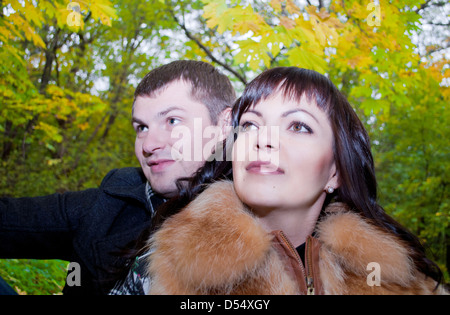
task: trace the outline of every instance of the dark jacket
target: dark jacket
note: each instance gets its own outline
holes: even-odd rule
[[[70,286],[66,283],[63,294],[107,294],[116,282],[110,270],[125,265],[125,260],[114,254],[139,236],[141,232],[149,226],[151,216],[145,192],[146,179],[139,168],[114,169],[106,175],[99,188],[32,198],[0,198],[0,258],[59,259],[79,263],[81,274],[81,286]]]

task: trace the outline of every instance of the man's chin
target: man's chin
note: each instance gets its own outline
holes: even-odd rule
[[[180,172],[183,174],[178,174],[178,177],[170,177],[174,174],[163,173],[155,174],[154,173],[146,174],[147,179],[151,186],[153,191],[159,195],[160,195],[167,199],[177,196],[179,192],[177,185],[178,178],[189,178],[189,176],[185,175],[186,172]],[[185,185],[186,181],[180,181],[179,184]]]
[[[177,195],[178,194],[178,190],[176,186],[172,185],[165,186],[156,184],[154,186],[150,180],[150,184],[152,188],[153,192],[167,199],[171,198]]]

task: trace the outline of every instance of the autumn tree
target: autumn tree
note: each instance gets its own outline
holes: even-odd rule
[[[96,187],[107,172],[113,168],[138,165],[133,152],[134,135],[129,121],[135,86],[150,69],[173,60],[184,58],[209,61],[230,77],[239,94],[247,83],[263,70],[277,66],[297,66],[316,70],[328,76],[348,98],[367,127],[372,140],[380,191],[380,202],[388,212],[418,235],[444,270],[450,269],[449,197],[450,159],[448,146],[449,130],[449,75],[448,54],[450,33],[447,1],[437,0],[374,1],[368,0],[335,1],[331,0],[209,0],[175,1],[170,0],[62,1],[2,0],[0,5],[0,150],[2,167],[0,171],[0,194],[19,197]]]
[[[450,154],[448,147],[449,95],[448,81],[449,67],[445,55],[449,41],[449,19],[438,15],[449,10],[447,3],[440,1],[335,1],[308,1],[304,2],[275,0],[269,1],[214,1],[205,1],[204,17],[209,28],[234,39],[233,66],[238,67],[247,66],[256,72],[276,66],[298,66],[316,70],[327,75],[349,99],[371,133],[381,191],[380,201],[387,211],[418,235],[428,248],[430,256],[437,260],[445,272],[450,266],[449,228],[450,216],[448,181]],[[434,37],[432,45],[426,43]]]

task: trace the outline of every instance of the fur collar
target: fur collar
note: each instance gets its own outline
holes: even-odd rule
[[[154,234],[149,243],[152,253],[148,262],[148,273],[152,280],[151,294],[298,294],[298,286],[285,270],[283,261],[272,245],[273,235],[265,231],[254,216],[249,212],[236,195],[232,182],[222,181],[211,185],[182,211],[165,221],[160,230]],[[358,214],[350,211],[342,204],[333,204],[327,210],[327,214],[316,226],[316,236],[320,243],[319,262],[320,277],[324,294],[344,294],[431,293],[435,283],[416,271],[407,248],[399,239],[371,224]],[[381,287],[372,287],[367,284],[368,266],[372,261],[381,267]]]

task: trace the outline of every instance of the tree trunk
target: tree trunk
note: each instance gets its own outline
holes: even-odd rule
[[[52,40],[45,51],[46,62],[44,68],[43,73],[41,77],[41,81],[39,90],[40,94],[44,94],[46,88],[50,82],[53,62],[56,58],[56,52],[58,48],[59,34],[60,36],[61,29],[58,28],[55,33]],[[37,122],[39,118],[39,114],[35,114],[32,119],[27,122],[24,133],[22,143],[22,156],[24,160],[26,157],[26,140],[27,136],[32,130],[34,126]]]
[[[39,90],[41,94],[44,94],[51,77],[53,62],[56,58],[56,51],[58,47],[59,33],[60,35],[61,29],[58,28],[54,35],[53,39],[50,44],[47,48],[45,52],[46,61],[43,73],[41,79],[40,89]]]
[[[6,161],[11,153],[13,148],[13,139],[16,137],[17,133],[17,129],[15,130],[14,131],[12,121],[6,119],[4,135],[5,137],[5,141],[3,142],[2,159],[4,161]]]
[[[101,139],[104,140],[106,139],[109,133],[109,131],[111,127],[114,123],[118,115],[119,111],[119,110],[116,104],[119,104],[123,97],[123,90],[127,75],[128,75],[128,64],[125,64],[122,69],[122,72],[119,77],[117,85],[111,87],[111,90],[115,91],[115,94],[110,103],[112,108],[111,109],[112,112],[109,118],[104,131],[102,135]]]
[[[450,271],[450,240],[446,234],[445,238],[446,236],[446,268],[449,273]]]

